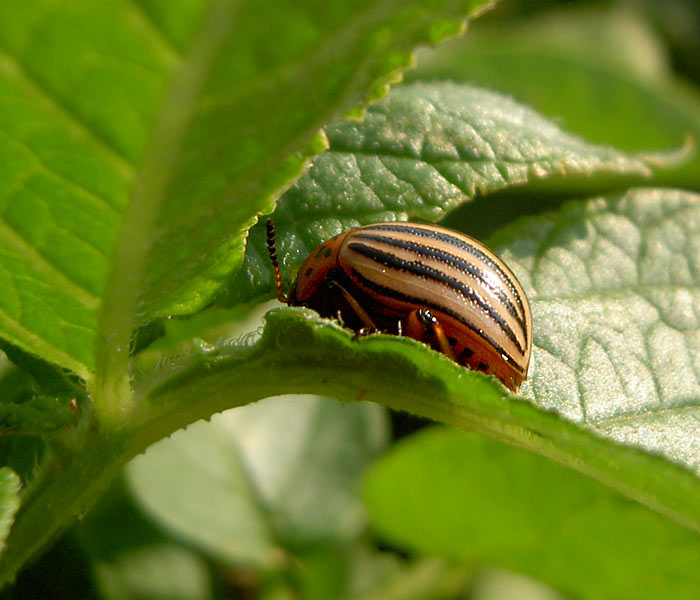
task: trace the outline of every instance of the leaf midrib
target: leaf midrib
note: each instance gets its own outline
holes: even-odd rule
[[[97,310],[101,299],[85,287],[69,278],[57,268],[33,246],[27,242],[0,217],[0,238],[5,246],[12,249],[19,255],[23,257],[27,264],[55,288],[63,290],[79,303],[91,310]]]
[[[592,419],[581,423],[595,428],[602,426],[611,425],[621,422],[627,422],[652,415],[657,416],[666,413],[675,413],[673,412],[683,413],[691,410],[700,411],[700,397],[692,400],[685,400],[668,406],[654,405],[644,406],[643,410],[635,413],[620,413],[613,416],[605,417],[598,419]]]
[[[183,139],[207,76],[228,31],[234,12],[232,0],[213,0],[189,49],[173,73],[170,88],[163,101],[159,116],[152,129],[149,147],[139,169],[124,217],[124,224],[117,245],[98,330],[97,391],[95,401],[100,417],[119,420],[119,414],[130,409],[131,401],[128,382],[129,358],[128,349],[135,322],[139,293],[144,280],[148,254],[154,242],[153,235],[162,207],[167,199],[166,192],[171,170],[180,151]]]

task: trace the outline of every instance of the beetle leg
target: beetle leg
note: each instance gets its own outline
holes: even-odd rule
[[[441,352],[449,358],[456,361],[455,356],[446,334],[438,319],[426,308],[421,308],[413,311],[408,315],[406,327],[407,335],[421,340],[422,335],[415,335],[417,327],[423,331],[430,328],[440,347]]]
[[[338,289],[347,303],[363,324],[365,326],[359,331],[370,330],[367,332],[379,331],[379,329],[369,315],[354,297],[338,282],[334,280],[328,282],[329,287],[334,287]]]
[[[367,336],[372,334],[377,333],[378,330],[365,327],[362,328],[356,331],[353,339],[358,339],[358,338]]]

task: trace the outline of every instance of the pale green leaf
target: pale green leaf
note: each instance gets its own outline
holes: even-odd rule
[[[5,550],[5,542],[13,523],[15,516],[20,504],[19,492],[20,490],[20,483],[19,478],[16,473],[7,467],[0,468],[0,554]]]
[[[639,189],[616,197],[594,199],[565,206],[557,215],[524,222],[500,234],[508,247],[501,256],[513,267],[528,292],[533,312],[534,352],[529,383],[523,389],[524,394],[540,405],[616,440],[662,454],[700,474],[700,293],[700,196],[680,191]]]
[[[203,560],[192,552],[173,544],[163,544],[135,548],[112,562],[98,561],[94,566],[96,580],[104,600],[122,600],[126,598],[176,600],[207,600],[211,595],[208,569]]]
[[[271,568],[281,560],[284,553],[300,547],[332,541],[347,543],[358,536],[365,526],[364,510],[358,496],[358,479],[370,460],[380,452],[386,442],[387,429],[384,415],[379,407],[366,404],[346,407],[325,398],[284,396],[218,415],[209,423],[199,422],[150,448],[145,455],[133,460],[127,470],[130,487],[149,514],[170,531],[226,563]]]

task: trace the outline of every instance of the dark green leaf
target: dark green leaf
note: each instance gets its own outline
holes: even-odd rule
[[[48,445],[42,436],[7,435],[0,437],[0,464],[9,467],[18,474],[23,485],[30,486],[40,472],[46,458]]]
[[[60,369],[1,340],[0,347],[8,358],[20,369],[14,369],[7,364],[2,372],[3,396],[0,400],[0,430],[3,434],[16,433],[27,435],[34,435],[51,432],[68,425],[77,423],[79,407],[85,405],[86,398],[82,386]]]
[[[331,148],[317,157],[309,171],[284,195],[275,214],[279,252],[285,279],[289,283],[291,273],[319,243],[350,227],[378,221],[416,219],[436,221],[452,209],[476,195],[527,184],[529,188],[566,187],[567,193],[642,177],[651,173],[645,163],[608,148],[594,146],[566,133],[531,110],[499,94],[469,86],[448,83],[416,84],[396,88],[389,97],[369,107],[364,121],[339,120],[327,130]],[[231,283],[221,303],[231,305],[269,294],[273,284],[263,224],[252,229],[243,271]]]
[[[407,74],[408,80],[439,80],[462,81],[494,88],[508,93],[561,123],[562,127],[596,143],[609,144],[629,152],[656,154],[681,148],[692,137],[691,147],[696,147],[700,136],[700,92],[677,79],[671,71],[663,42],[631,7],[593,10],[589,4],[523,21],[496,24],[478,23],[467,36],[435,51],[425,51],[419,57],[419,67]],[[654,181],[669,185],[700,187],[700,153],[692,149],[674,165],[668,164],[655,170]],[[691,31],[693,25],[683,24]]]
[[[24,435],[38,435],[44,433],[49,433],[66,426],[77,424],[77,403],[73,409],[69,402],[59,403],[56,398],[39,395],[33,395],[20,403],[10,402],[0,403],[0,431],[5,435],[11,433],[20,433]]]

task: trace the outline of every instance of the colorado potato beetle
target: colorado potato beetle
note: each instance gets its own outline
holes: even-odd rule
[[[275,241],[274,223],[267,221],[267,245],[275,273],[278,299],[285,304],[311,308],[324,317],[337,318],[346,326],[360,332],[377,331],[407,336],[425,343],[466,367],[495,375],[512,391],[517,392],[526,377],[531,353],[532,330],[530,308],[522,287],[508,267],[485,246],[466,235],[438,226],[406,222],[372,224],[348,230],[330,239],[314,250],[304,263],[288,296],[283,293]]]

